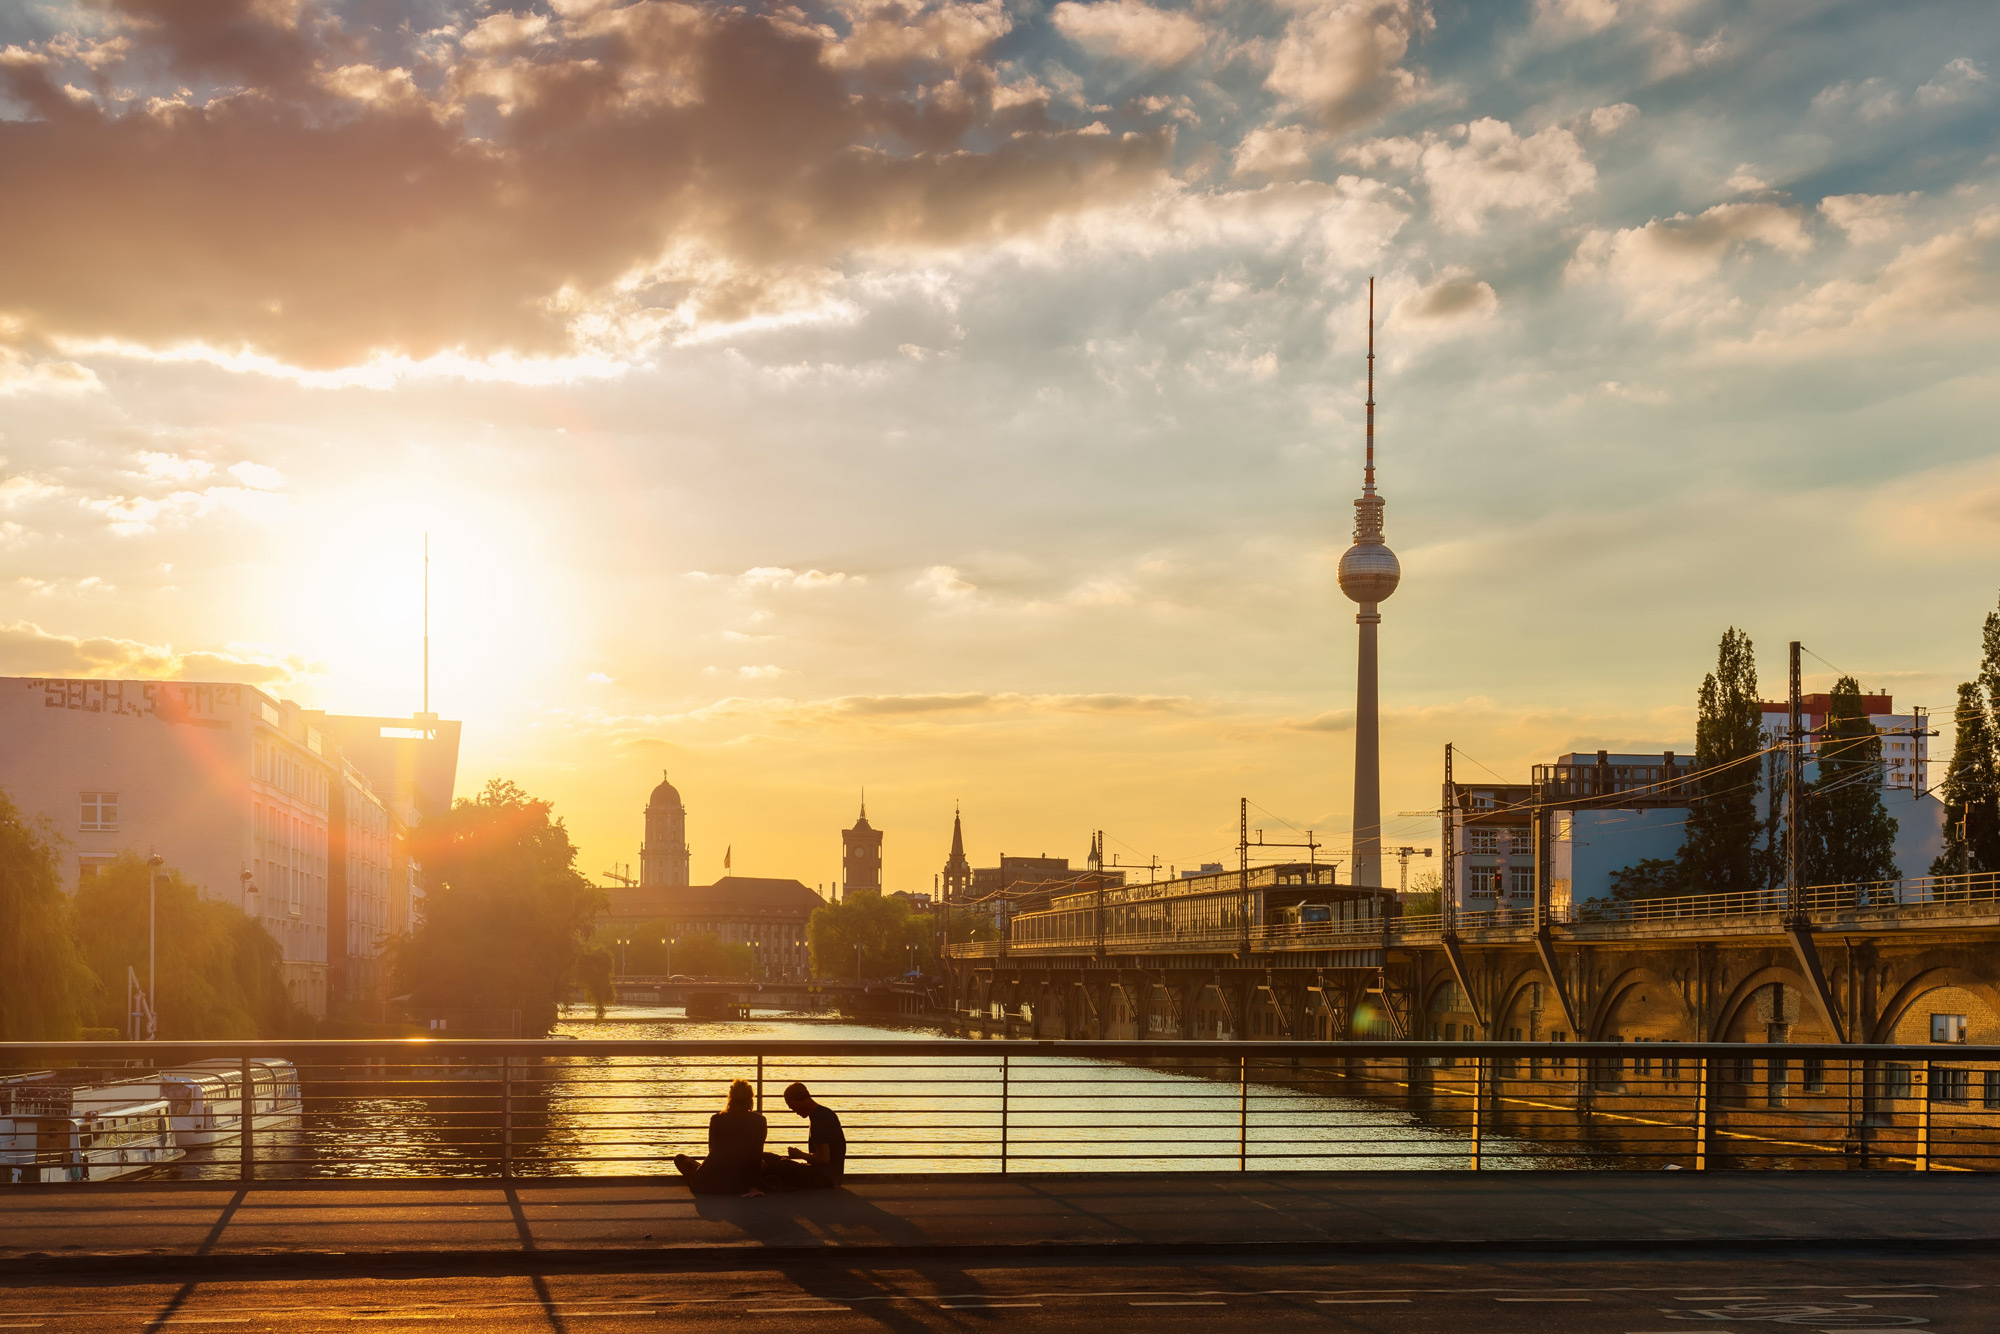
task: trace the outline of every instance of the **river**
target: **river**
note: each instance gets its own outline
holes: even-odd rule
[[[1011,1045],[1004,1106],[997,1043],[963,1039],[964,1058],[842,1055],[767,1057],[759,1091],[774,1153],[804,1142],[805,1123],[782,1104],[781,1089],[796,1078],[840,1114],[850,1142],[849,1173],[1000,1171],[1003,1117],[1008,1171],[1153,1171],[1261,1169],[1425,1169],[1466,1165],[1467,1136],[1410,1110],[1329,1090],[1341,1082],[1325,1071],[1256,1067],[1242,1084],[1232,1058],[1206,1072],[1037,1054]],[[502,1095],[497,1066],[302,1072],[306,1108],[300,1128],[267,1135],[259,1148],[259,1175],[324,1177],[478,1175],[498,1170],[502,1097],[511,1129],[508,1164],[522,1176],[623,1175],[669,1173],[675,1153],[702,1153],[707,1117],[721,1107],[729,1079],[759,1080],[755,1057],[550,1055],[522,1063]],[[586,1009],[567,1012],[554,1033],[558,1038],[885,1041],[947,1038],[941,1029],[773,1013],[732,1021],[690,1021],[675,1008],[616,1007],[600,1021]],[[1534,1145],[1492,1136],[1481,1146],[1488,1167],[1551,1166]],[[236,1146],[192,1154],[173,1174],[194,1177],[234,1176]]]

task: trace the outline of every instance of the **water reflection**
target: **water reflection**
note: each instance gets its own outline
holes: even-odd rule
[[[627,1176],[669,1173],[675,1153],[703,1153],[707,1121],[732,1078],[750,1079],[771,1125],[770,1151],[805,1145],[806,1123],[783,1106],[782,1088],[796,1078],[841,1115],[850,1143],[850,1172],[1109,1171],[1415,1169],[1465,1166],[1467,1134],[1338,1070],[1253,1065],[1244,1081],[1232,1056],[1210,1066],[1152,1067],[1042,1055],[1004,1044],[966,1041],[964,1056],[775,1056],[767,1057],[550,1055],[516,1059],[505,1072],[497,1061],[305,1070],[305,1125],[258,1147],[259,1176],[368,1177],[494,1174]],[[628,1008],[566,1017],[556,1035],[582,1038],[885,1041],[947,1037],[924,1026],[882,1026],[776,1013],[729,1021],[693,1021],[674,1010]],[[1549,1166],[1529,1144],[1490,1136],[1482,1147],[1487,1167]],[[184,1176],[235,1176],[234,1152],[226,1148],[212,1161],[190,1158],[175,1170]]]

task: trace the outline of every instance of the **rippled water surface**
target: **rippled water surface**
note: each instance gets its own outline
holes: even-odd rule
[[[1037,1054],[1017,1044],[965,1040],[963,1055],[839,1055],[748,1057],[559,1055],[516,1060],[503,1082],[500,1061],[306,1073],[307,1112],[299,1131],[267,1135],[259,1146],[260,1175],[362,1176],[488,1174],[505,1164],[520,1175],[625,1175],[670,1172],[675,1153],[703,1154],[708,1116],[721,1108],[730,1079],[750,1080],[770,1121],[770,1151],[805,1143],[806,1122],[784,1107],[782,1088],[797,1079],[840,1115],[850,1141],[849,1172],[1129,1171],[1460,1167],[1466,1164],[1467,1135],[1426,1123],[1418,1114],[1359,1097],[1333,1072],[1253,1066],[1246,1081],[1231,1057],[1210,1068],[1160,1068]],[[896,1041],[947,1036],[923,1026],[886,1027],[776,1013],[737,1021],[689,1021],[675,1009],[622,1008],[598,1022],[586,1011],[568,1015],[555,1032],[576,1038]],[[1482,1146],[1489,1166],[1542,1166],[1530,1146],[1492,1137]],[[236,1148],[227,1144],[180,1167],[188,1175],[234,1175]]]

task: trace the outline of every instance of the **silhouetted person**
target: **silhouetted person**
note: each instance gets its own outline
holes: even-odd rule
[[[784,1158],[766,1152],[763,1157],[766,1181],[775,1188],[786,1190],[835,1188],[841,1184],[847,1150],[846,1138],[838,1116],[829,1108],[815,1102],[804,1083],[794,1082],[785,1089],[783,1095],[786,1105],[798,1115],[809,1120],[808,1145],[804,1152],[792,1145]]]
[[[675,1157],[676,1168],[687,1180],[692,1192],[699,1194],[760,1195],[759,1180],[769,1126],[764,1115],[753,1110],[754,1090],[746,1080],[734,1080],[728,1090],[727,1109],[710,1117],[707,1158],[699,1160],[683,1153]]]

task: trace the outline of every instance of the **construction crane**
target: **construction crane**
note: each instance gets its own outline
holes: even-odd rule
[[[1434,855],[1433,849],[1407,846],[1399,846],[1392,851],[1399,861],[1399,900],[1408,896],[1408,877],[1409,861],[1412,856],[1420,855],[1427,858]]]

